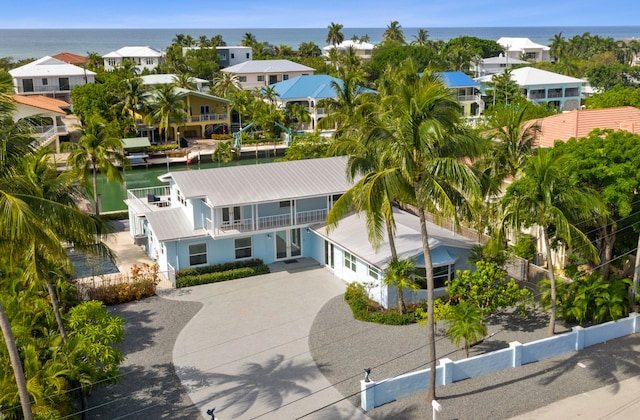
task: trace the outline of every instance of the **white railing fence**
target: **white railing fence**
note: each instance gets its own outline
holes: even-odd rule
[[[571,332],[547,338],[524,344],[513,342],[507,348],[457,361],[453,361],[447,358],[441,359],[439,364],[436,368],[436,386],[442,386],[466,379],[500,370],[517,367],[569,352],[578,351],[591,346],[628,335],[640,332],[640,316],[636,313],[632,313],[626,318],[586,328],[574,326]],[[361,381],[361,405],[364,410],[369,410],[402,397],[427,389],[430,377],[430,369],[426,369],[375,382]]]

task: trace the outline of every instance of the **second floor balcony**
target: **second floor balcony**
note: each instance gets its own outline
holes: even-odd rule
[[[292,214],[284,214],[244,218],[236,218],[232,220],[222,220],[218,227],[210,218],[205,218],[205,227],[213,237],[218,237],[230,235],[236,235],[240,233],[246,233],[270,230],[324,222],[328,212],[327,208],[296,212]]]

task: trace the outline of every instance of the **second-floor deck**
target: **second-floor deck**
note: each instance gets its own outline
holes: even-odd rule
[[[248,218],[222,221],[219,227],[215,227],[213,221],[209,218],[205,218],[205,229],[214,237],[230,235],[235,235],[239,233],[246,233],[305,225],[316,223],[324,222],[328,212],[327,208],[296,212],[292,214],[285,214],[265,216],[261,216],[253,218]]]

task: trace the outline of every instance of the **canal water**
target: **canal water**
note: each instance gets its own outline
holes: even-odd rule
[[[102,204],[101,212],[107,212],[128,210],[124,202],[126,198],[126,190],[166,185],[168,185],[158,180],[158,176],[165,174],[168,172],[214,168],[228,166],[233,166],[257,164],[273,162],[275,159],[273,155],[269,157],[249,158],[245,158],[226,163],[210,162],[195,162],[188,165],[185,163],[171,163],[168,168],[167,165],[142,166],[131,169],[124,172],[125,183],[121,184],[107,181],[102,175],[98,175],[98,191],[100,195]]]

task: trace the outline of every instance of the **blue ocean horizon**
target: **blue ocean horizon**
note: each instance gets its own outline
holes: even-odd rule
[[[295,49],[302,42],[314,42],[321,47],[326,45],[327,28],[239,28],[233,29],[195,28],[133,29],[0,29],[0,57],[11,57],[16,60],[41,57],[66,52],[85,55],[89,52],[95,52],[102,55],[125,46],[148,46],[161,50],[169,46],[176,34],[190,35],[196,39],[203,35],[210,37],[220,34],[228,45],[240,45],[245,33],[252,33],[259,42],[267,42],[274,45],[288,45]],[[537,43],[548,45],[553,36],[561,32],[566,39],[588,32],[592,35],[622,39],[640,38],[640,26],[549,26],[542,27],[425,27],[431,39],[447,41],[453,38],[465,35],[494,40],[503,37],[527,37]],[[371,43],[379,43],[386,28],[343,28],[344,39],[351,39],[354,35],[360,37],[368,34]],[[407,42],[412,42],[419,28],[403,28]]]

